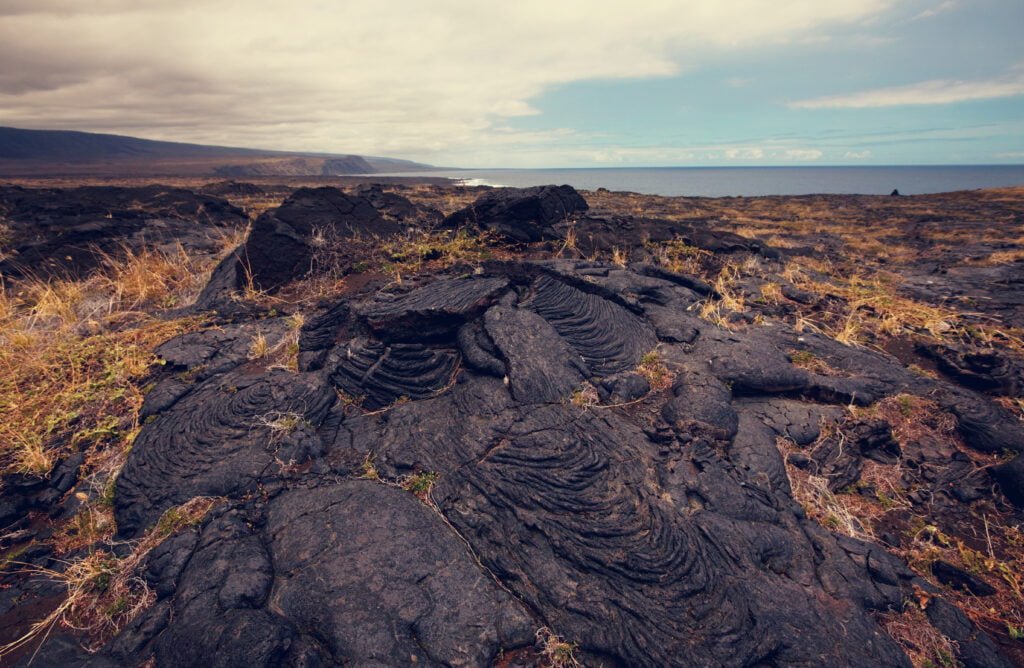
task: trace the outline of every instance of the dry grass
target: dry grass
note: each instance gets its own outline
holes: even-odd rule
[[[600,404],[600,399],[596,389],[591,383],[585,381],[582,385],[571,393],[569,400],[570,404],[578,408],[584,409],[596,406]]]
[[[562,257],[567,253],[578,257],[581,253],[578,244],[578,236],[575,224],[570,224],[566,232],[562,245],[555,254],[555,257]]]
[[[640,364],[637,368],[637,372],[647,380],[650,386],[652,392],[659,392],[671,387],[675,379],[675,374],[670,371],[661,358],[657,351],[651,351],[642,356]]]
[[[25,564],[22,572],[28,575],[50,579],[66,587],[66,596],[53,611],[33,624],[29,630],[18,639],[0,648],[0,658],[29,643],[59,625],[85,635],[88,649],[96,650],[154,601],[155,596],[139,572],[149,552],[173,534],[188,526],[197,525],[222,498],[198,497],[182,505],[168,510],[125,557],[119,557],[105,550],[96,550],[84,557],[65,564],[63,569],[51,569]]]
[[[670,271],[677,273],[699,276],[706,275],[708,266],[714,261],[713,253],[687,244],[681,240],[675,240],[667,242],[647,244],[647,250],[653,257],[656,264]]]
[[[700,317],[720,327],[731,328],[733,325],[729,318],[730,313],[741,313],[747,310],[744,295],[736,288],[736,282],[742,275],[743,270],[740,264],[731,263],[722,267],[714,281],[713,286],[718,296],[717,299],[710,298],[702,303],[699,312]]]
[[[427,269],[442,269],[461,263],[477,265],[495,256],[495,247],[499,245],[497,238],[491,233],[472,233],[464,229],[455,231],[446,230],[417,232],[406,237],[381,242],[371,253],[385,271],[399,278],[402,274],[411,275]]]
[[[896,278],[886,275],[878,275],[868,278],[855,275],[845,279],[835,278],[828,282],[812,279],[798,270],[787,267],[788,277],[798,287],[823,297],[832,296],[842,300],[842,309],[831,313],[823,327],[841,342],[850,345],[863,343],[866,335],[899,336],[905,334],[923,334],[940,339],[955,331],[964,315],[952,310],[932,306],[898,295]]]
[[[56,459],[73,450],[90,450],[102,444],[127,449],[138,428],[137,413],[143,399],[140,384],[158,361],[151,352],[158,344],[199,324],[195,318],[162,319],[147,313],[187,301],[204,280],[203,268],[179,255],[180,249],[171,255],[154,251],[128,252],[121,261],[106,257],[104,270],[84,280],[25,281],[8,287],[0,299],[0,465],[4,470],[45,475]]]
[[[878,621],[885,630],[901,647],[910,659],[915,668],[954,668],[960,664],[955,658],[958,651],[958,645],[936,630],[928,621],[919,601],[907,601],[903,612],[888,612],[877,616]]]
[[[884,399],[869,407],[863,408],[852,406],[848,408],[855,416],[883,419],[890,425],[894,438],[903,446],[928,438],[935,439],[952,439],[957,427],[956,417],[941,409],[935,401],[908,394],[899,394]],[[961,451],[967,449],[960,446]]]
[[[782,302],[784,298],[781,287],[778,283],[772,282],[768,282],[760,285],[761,299],[766,304],[776,305]]]
[[[1024,249],[1017,249],[1013,250],[996,251],[979,260],[969,260],[967,264],[974,264],[982,266],[994,266],[1024,261]]]
[[[116,530],[112,509],[114,481],[140,428],[138,413],[144,399],[144,384],[159,361],[153,353],[156,346],[175,335],[200,328],[201,320],[190,317],[161,317],[162,310],[188,303],[202,286],[216,258],[192,259],[180,248],[167,251],[123,249],[119,256],[105,255],[97,272],[80,280],[24,280],[8,284],[0,293],[0,467],[5,471],[46,477],[56,461],[78,451],[86,456],[75,493],[83,504],[71,520],[53,523],[50,543],[58,556],[88,549],[87,555],[53,569],[25,566],[26,574],[54,579],[66,586],[66,596],[56,609],[33,625],[23,637],[0,650],[2,654],[25,645],[57,624],[76,630],[98,646],[152,601],[152,594],[135,572],[149,550],[167,535],[210,507],[200,500],[166,516],[127,556],[118,558],[107,548]],[[14,559],[5,559],[8,567],[17,563]]]
[[[613,264],[621,268],[625,268],[629,262],[629,257],[628,250],[623,249],[615,246],[612,250],[610,259]]]
[[[144,398],[143,385],[158,361],[152,351],[167,339],[200,326],[198,318],[160,318],[158,311],[188,303],[204,283],[213,257],[205,262],[188,257],[180,247],[170,252],[121,250],[121,256],[104,255],[100,270],[81,280],[26,280],[7,285],[0,295],[0,466],[5,471],[46,477],[56,461],[78,451],[86,455],[76,494],[85,503],[71,520],[55,524],[51,542],[57,555],[88,549],[87,555],[51,570],[26,565],[27,574],[54,579],[66,587],[66,597],[49,615],[35,623],[23,637],[0,649],[2,655],[26,644],[58,624],[77,630],[98,646],[149,604],[154,596],[135,572],[147,552],[180,524],[164,519],[123,559],[96,546],[109,543],[115,532],[112,504],[113,483],[140,428],[138,413]],[[190,518],[196,509],[195,503],[180,511]]]
[[[976,623],[988,629],[1011,634],[1018,633],[1024,628],[1024,560],[1024,537],[1019,526],[1006,518],[982,515],[983,530],[977,541],[979,547],[972,547],[968,539],[945,532],[928,518],[916,516],[908,542],[895,553],[905,559],[912,568],[924,577],[932,580],[931,565],[940,559],[964,570],[995,588],[996,594],[981,599],[967,592],[948,590],[943,594],[957,605]]]
[[[574,655],[579,646],[573,642],[568,642],[552,632],[549,628],[543,627],[536,632],[537,643],[540,649],[541,665],[547,668],[581,668],[581,664]]]
[[[809,516],[830,530],[869,540],[882,525],[888,531],[899,525],[902,538],[898,547],[888,547],[922,577],[935,582],[931,567],[939,559],[962,569],[993,586],[997,593],[983,598],[946,588],[942,595],[956,604],[975,622],[990,632],[1017,634],[1024,628],[1024,537],[1017,519],[987,503],[975,507],[967,515],[951,516],[943,512],[933,513],[931,504],[911,502],[912,492],[920,483],[918,469],[904,466],[901,460],[885,465],[866,459],[859,481],[853,488],[836,493],[829,492],[823,481],[786,463],[795,497],[804,507]],[[908,395],[895,395],[866,408],[848,407],[855,418],[885,419],[907,457],[921,443],[941,442],[965,454],[982,467],[999,462],[997,456],[970,451],[957,437],[956,420],[929,399]],[[936,646],[922,631],[923,644],[904,645],[917,665],[940,665]],[[899,634],[912,627],[914,620],[900,615],[891,618],[893,635],[903,644]],[[778,441],[784,456],[797,448],[790,441]],[[891,512],[897,520],[895,524],[884,521]]]
[[[103,257],[104,270],[92,279],[99,282],[103,291],[111,296],[114,308],[122,310],[137,309],[169,308],[183,305],[191,301],[204,285],[207,278],[205,262],[189,255],[179,244],[173,251],[165,252],[153,250],[134,251],[129,248],[122,249],[117,257],[107,255]],[[223,244],[234,243],[234,235],[225,234]]]
[[[55,459],[72,450],[87,450],[100,445],[128,448],[138,429],[137,411],[141,406],[143,394],[139,385],[158,361],[151,351],[160,343],[197,325],[195,319],[161,320],[142,315],[128,329],[81,337],[65,327],[42,330],[33,327],[10,329],[6,333],[17,343],[0,349],[0,459],[5,470],[45,475]]]
[[[810,517],[829,530],[863,540],[870,541],[874,539],[874,533],[870,522],[866,521],[872,513],[865,511],[870,504],[857,495],[832,493],[829,489],[827,478],[811,475],[797,469],[788,471],[794,499],[803,506]]]
[[[250,341],[248,355],[248,359],[262,361],[267,363],[267,368],[279,368],[296,372],[298,368],[299,337],[306,318],[300,313],[295,313],[287,317],[288,329],[278,342],[272,346],[262,331],[258,330]]]

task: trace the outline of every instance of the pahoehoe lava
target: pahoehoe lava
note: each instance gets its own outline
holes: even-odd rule
[[[878,545],[827,532],[795,501],[777,439],[789,439],[802,449],[803,463],[842,487],[858,482],[865,460],[892,461],[900,452],[885,422],[863,418],[849,425],[843,443],[821,432],[851,405],[868,405],[899,393],[928,398],[956,415],[963,440],[976,449],[1019,451],[1024,429],[975,390],[909,371],[889,355],[847,346],[778,321],[731,331],[697,316],[693,307],[716,295],[703,281],[640,263],[629,265],[566,259],[502,259],[435,272],[363,294],[354,291],[324,303],[308,316],[298,339],[298,370],[266,369],[246,356],[251,324],[229,323],[214,334],[187,334],[164,345],[167,375],[147,396],[146,420],[118,480],[114,506],[121,538],[139,538],[169,508],[197,496],[226,497],[197,530],[177,535],[153,551],[145,573],[158,601],[95,656],[72,660],[97,665],[155,660],[158,665],[494,665],[501,653],[533,646],[542,626],[575,642],[588,666],[910,666],[910,660],[873,617],[923,589],[937,599],[933,623],[956,641],[967,665],[1007,665],[990,639],[899,559]],[[259,219],[248,243],[250,258],[260,257],[270,286],[299,277],[306,268],[312,223],[294,213],[304,207],[322,224],[359,214],[348,230],[381,219],[365,202],[305,190],[288,205]],[[562,216],[586,211],[574,192],[558,189],[496,194],[446,222],[495,230],[521,242],[547,238]],[[254,253],[263,232],[289,237],[286,259]],[[842,374],[819,374],[793,364],[793,351],[810,351]],[[653,389],[639,371],[652,352],[672,379]],[[395,482],[428,471],[437,481],[421,500]],[[731,234],[704,241],[774,256],[775,251]],[[980,484],[968,466],[949,477],[947,488],[967,494]],[[60,644],[39,654],[44,664],[70,660]],[[230,281],[208,291],[200,306],[216,308]],[[946,357],[964,375],[987,361]],[[280,338],[284,320],[270,318],[259,327]],[[999,384],[1020,383],[1011,370],[999,370]],[[517,228],[515,218],[524,209],[532,224]],[[224,264],[237,272],[240,254]]]

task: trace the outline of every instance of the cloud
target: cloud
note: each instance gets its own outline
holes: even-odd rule
[[[872,154],[872,150],[864,150],[860,151],[848,151],[844,154],[844,158],[860,160],[869,158]]]
[[[1024,95],[1024,69],[1016,67],[1008,75],[993,79],[978,81],[931,80],[909,85],[874,89],[845,95],[828,96],[792,102],[788,106],[795,109],[874,108],[910,105],[942,105],[969,101],[993,99]]]
[[[604,165],[665,165],[696,164],[738,166],[818,160],[825,156],[825,152],[818,149],[805,148],[778,141],[755,144],[698,144],[669,146],[665,145],[630,147],[601,145],[602,138],[573,134],[576,145],[559,145],[548,147],[537,144],[523,149],[524,155],[535,159],[545,156],[553,157],[560,165],[584,165],[598,163]]]
[[[818,160],[824,155],[823,151],[816,149],[789,149],[783,152],[783,158],[798,161],[813,161]]]
[[[708,53],[816,35],[830,25],[856,23],[887,8],[890,0],[717,0],[653,0],[627,5],[611,0],[521,0],[504,4],[462,0],[349,2],[251,0],[247,3],[225,0],[171,2],[115,0],[0,0],[0,125],[120,132],[153,138],[296,150],[334,151],[446,160],[467,155],[477,164],[502,163],[538,139],[538,134],[497,132],[509,119],[537,113],[530,101],[552,87],[585,80],[667,77],[688,69]]]
[[[910,20],[911,22],[925,20],[954,9],[959,3],[955,0],[946,0],[939,4],[924,10],[914,16]]]
[[[765,152],[763,148],[730,148],[723,151],[724,155],[726,159],[733,160],[762,160],[765,156]]]

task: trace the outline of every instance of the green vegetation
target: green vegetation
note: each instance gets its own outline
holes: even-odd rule
[[[411,492],[419,497],[424,498],[429,495],[431,489],[438,479],[439,475],[435,472],[418,472],[408,476],[402,481],[400,486],[404,489]]]

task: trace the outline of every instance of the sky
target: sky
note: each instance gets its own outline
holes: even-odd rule
[[[0,0],[0,126],[116,133],[154,139],[273,149],[387,156],[460,167],[550,167],[940,164],[1024,164],[1024,0],[516,0],[512,2],[445,0]]]

